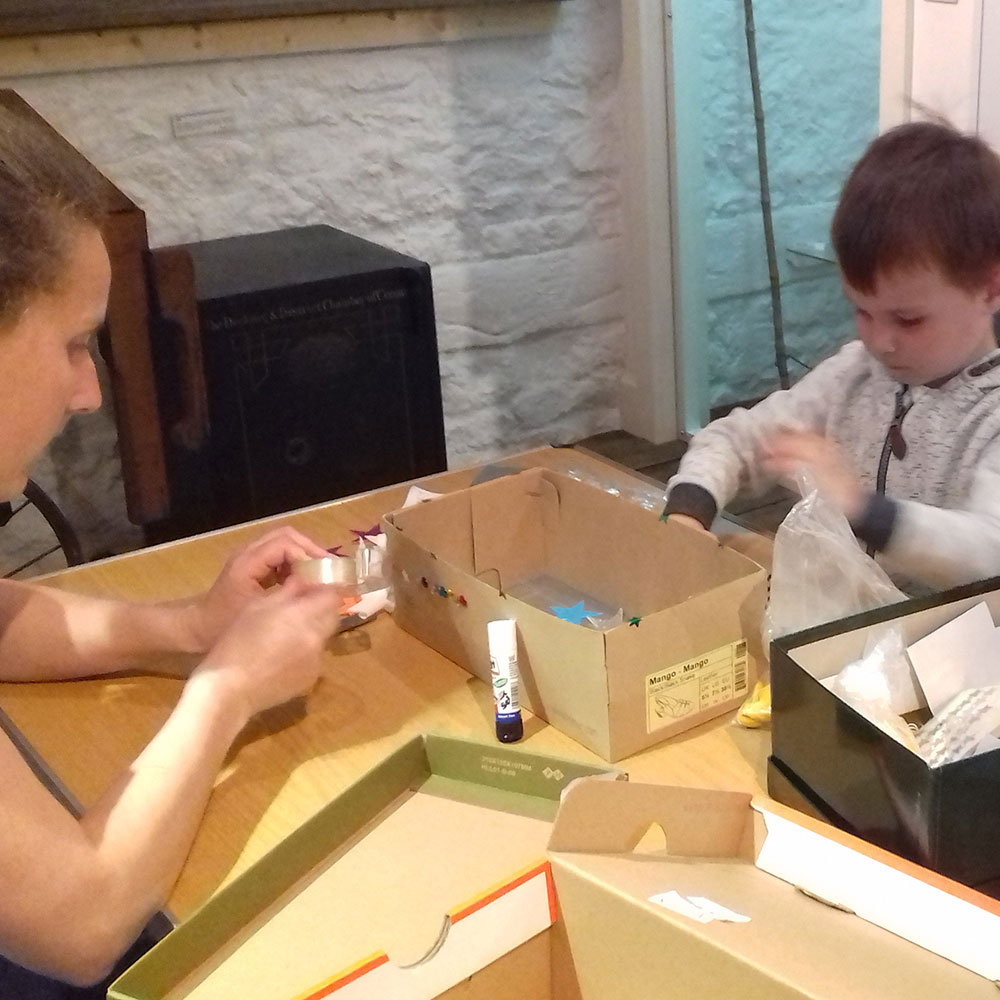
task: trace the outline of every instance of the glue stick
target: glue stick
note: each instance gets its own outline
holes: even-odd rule
[[[523,725],[519,703],[519,678],[517,660],[516,625],[514,620],[504,619],[487,623],[488,641],[491,664],[491,675],[496,715],[496,734],[499,741],[505,743],[516,742],[523,737]]]

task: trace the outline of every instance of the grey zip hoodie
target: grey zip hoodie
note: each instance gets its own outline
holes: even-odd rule
[[[675,476],[668,482],[666,513],[690,513],[706,524],[739,492],[761,494],[774,484],[761,470],[757,456],[760,443],[778,429],[806,429],[824,434],[838,443],[873,496],[865,512],[851,527],[901,588],[911,592],[939,589],[1000,574],[1000,349],[936,387],[899,385],[859,341],[852,341],[788,390],[778,391],[750,409],[738,409],[708,425],[693,438]]]

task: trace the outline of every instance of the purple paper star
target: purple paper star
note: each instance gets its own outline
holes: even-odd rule
[[[336,545],[326,549],[329,554],[337,556],[343,556],[343,553],[341,552],[342,546],[340,545]]]
[[[382,533],[381,525],[377,523],[370,528],[365,530],[350,529],[351,531],[358,541],[367,537],[374,537]]]

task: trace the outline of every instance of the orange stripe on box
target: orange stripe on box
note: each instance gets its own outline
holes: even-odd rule
[[[552,899],[552,888],[551,871],[549,862],[545,861],[528,868],[503,883],[499,883],[482,894],[461,905],[449,913],[450,922],[454,924],[476,912],[513,889],[544,873],[550,898],[550,914],[554,915]]]
[[[558,904],[554,884],[554,880],[551,870],[551,866],[546,864],[546,878],[550,920],[552,924],[556,923],[558,916]]]
[[[554,886],[549,861],[544,861],[525,869],[510,879],[496,885],[449,913],[450,924],[454,924],[476,912],[507,893],[540,875],[545,876],[550,919],[554,922],[557,914]],[[388,956],[384,951],[372,955],[348,969],[296,996],[291,1000],[322,1000],[388,961]]]
[[[384,952],[378,952],[361,961],[343,972],[339,972],[332,977],[293,998],[293,1000],[321,1000],[388,961],[388,955]]]

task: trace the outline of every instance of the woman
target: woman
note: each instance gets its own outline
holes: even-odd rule
[[[283,586],[267,588],[278,570],[297,559],[325,555],[321,547],[288,527],[274,530],[232,557],[209,592],[187,603],[132,605],[70,594],[35,585],[0,580],[0,681],[34,681],[88,676],[132,667],[144,655],[175,651],[201,654],[169,719],[124,775],[77,821],[38,782],[11,742],[0,733],[0,956],[59,981],[84,985],[101,980],[167,897],[187,854],[218,770],[235,737],[255,713],[310,690],[318,675],[323,644],[337,627],[339,598],[334,588],[310,587],[290,577]],[[0,500],[22,491],[30,465],[71,415],[95,410],[102,400],[90,349],[107,304],[111,268],[100,233],[103,206],[91,180],[46,132],[6,112],[0,117]]]

